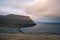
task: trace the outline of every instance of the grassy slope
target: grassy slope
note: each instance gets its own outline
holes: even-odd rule
[[[19,15],[12,14],[10,14],[5,16],[1,15],[0,16],[0,27],[6,28],[4,27],[9,28],[14,28],[21,27],[19,28],[27,27],[31,27],[36,25],[33,21],[32,19],[29,18],[31,17]]]
[[[43,33],[21,33],[19,34],[0,34],[0,40],[60,40],[60,35],[51,34]]]

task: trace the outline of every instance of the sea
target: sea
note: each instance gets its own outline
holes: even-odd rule
[[[25,28],[21,28],[19,29],[26,33],[29,32],[40,32],[38,33],[43,32],[55,33],[59,33],[60,35],[60,23],[45,23],[37,22],[35,26]],[[0,33],[11,32],[16,32],[16,30],[14,29],[2,30],[0,28]]]
[[[38,24],[32,27],[24,28],[20,29],[25,32],[40,32],[38,33],[43,32],[56,33],[60,33],[60,23],[44,23],[39,22],[35,23]]]

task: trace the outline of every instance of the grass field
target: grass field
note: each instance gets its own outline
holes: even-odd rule
[[[19,33],[17,34],[0,34],[0,40],[60,40],[60,35],[53,34],[43,33]]]

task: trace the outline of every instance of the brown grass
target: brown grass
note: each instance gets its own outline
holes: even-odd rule
[[[0,34],[0,40],[60,40],[60,35],[50,34],[46,34],[34,33],[22,33],[18,34]]]

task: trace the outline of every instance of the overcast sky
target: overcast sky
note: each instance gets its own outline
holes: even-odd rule
[[[0,11],[12,13],[14,14],[27,15],[31,16],[31,18],[35,18],[36,16],[36,18],[42,16],[59,16],[60,18],[60,0],[0,0]]]

